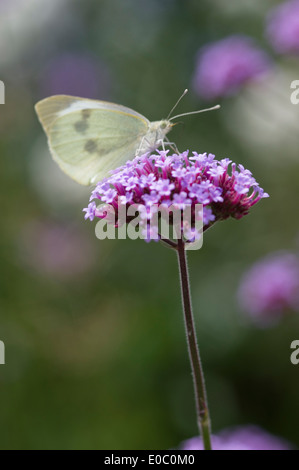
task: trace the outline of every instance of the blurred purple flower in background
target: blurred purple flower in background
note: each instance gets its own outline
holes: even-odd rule
[[[286,441],[270,434],[257,426],[249,425],[225,430],[217,435],[212,436],[212,442],[213,450],[291,450],[293,447]],[[182,443],[182,444],[179,450],[203,450],[202,441],[200,437],[194,437]]]
[[[36,221],[31,222],[26,225],[20,235],[18,242],[22,261],[25,265],[38,272],[62,280],[72,279],[79,277],[87,272],[93,267],[94,263],[93,246],[89,238],[79,229],[68,224],[49,221]]]
[[[239,90],[242,85],[249,81],[260,79],[269,71],[270,65],[270,61],[266,53],[256,46],[253,40],[247,36],[235,35],[207,45],[200,50],[196,62],[196,68],[193,80],[193,88],[202,98],[210,100],[233,94]]]
[[[268,17],[267,24],[267,36],[275,51],[284,54],[299,54],[299,0],[292,0],[290,1],[278,6],[271,11]]]
[[[248,272],[244,275],[239,288],[238,296],[240,304],[245,312],[258,323],[263,327],[276,322],[283,316],[286,311],[291,310],[299,311],[299,259],[295,254],[284,252],[272,254],[253,265]]]
[[[99,59],[88,54],[68,53],[63,53],[50,61],[44,69],[41,79],[41,91],[42,95],[46,96],[58,94],[67,94],[77,96],[82,96],[93,99],[105,99],[109,96],[110,84],[108,69]]]

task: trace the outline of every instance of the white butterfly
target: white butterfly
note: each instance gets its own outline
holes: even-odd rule
[[[89,185],[95,183],[108,175],[109,171],[123,164],[136,156],[156,149],[163,144],[166,135],[171,129],[173,125],[168,119],[152,122],[132,109],[113,103],[64,95],[57,95],[45,99],[37,103],[35,107],[39,119],[48,138],[48,144],[53,158],[67,175],[82,185]]]

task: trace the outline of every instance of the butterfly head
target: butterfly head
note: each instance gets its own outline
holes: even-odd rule
[[[150,132],[156,133],[157,139],[164,139],[164,138],[170,131],[174,125],[173,123],[172,123],[168,120],[162,120],[160,121],[155,121],[150,124]]]
[[[171,130],[174,124],[167,120],[163,120],[159,121],[155,121],[150,123],[149,128],[147,133],[143,138],[141,147],[139,149],[139,153],[156,150],[160,146],[162,145],[165,139],[166,134]]]

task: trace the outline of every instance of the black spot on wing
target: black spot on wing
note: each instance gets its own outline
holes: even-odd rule
[[[74,127],[77,132],[84,133],[88,128],[89,127],[88,122],[87,122],[91,114],[91,109],[90,109],[86,108],[88,109],[84,109],[81,111],[82,119],[78,121],[74,124]]]
[[[74,125],[75,130],[80,133],[84,133],[88,128],[89,126],[85,119],[81,121],[77,121]]]
[[[91,113],[91,109],[90,109],[86,108],[88,109],[83,109],[82,112],[82,118],[83,120],[87,120],[90,117]]]
[[[84,151],[85,150],[89,153],[94,153],[98,151],[98,147],[96,142],[93,140],[91,139],[87,141],[84,147]]]

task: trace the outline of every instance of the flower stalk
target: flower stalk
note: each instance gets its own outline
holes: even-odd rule
[[[205,383],[201,361],[196,336],[195,327],[192,310],[190,291],[190,286],[186,255],[185,244],[183,240],[179,238],[177,248],[178,260],[181,286],[181,290],[183,307],[186,333],[188,349],[192,372],[193,378],[195,397],[198,424],[200,433],[202,438],[205,450],[212,450],[211,441],[211,429],[210,420]]]

